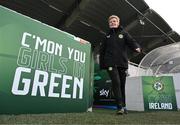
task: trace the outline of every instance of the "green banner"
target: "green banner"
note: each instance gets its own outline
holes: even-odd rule
[[[112,90],[112,83],[107,71],[105,70],[100,70],[100,68],[99,64],[95,63],[94,67],[95,65],[94,81],[94,105],[114,105],[114,98]]]
[[[0,6],[0,13],[1,17],[0,22],[0,113],[3,114],[11,113],[15,114],[24,113],[34,113],[69,112],[85,112],[92,100],[90,94],[92,85],[91,56],[91,46],[89,43],[83,44],[79,42],[79,39],[67,33],[46,25],[42,23],[29,18],[10,10]]]
[[[173,77],[171,76],[161,76],[157,77],[153,76],[143,76],[142,78],[143,90],[144,102],[144,106],[145,110],[177,110],[177,106],[175,92],[173,80]]]

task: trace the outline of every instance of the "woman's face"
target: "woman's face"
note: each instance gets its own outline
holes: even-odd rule
[[[119,21],[115,18],[111,18],[109,21],[109,28],[118,28],[119,26]]]

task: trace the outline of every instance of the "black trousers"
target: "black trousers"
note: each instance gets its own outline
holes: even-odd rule
[[[126,107],[126,104],[125,99],[126,101],[125,94],[125,86],[127,73],[127,69],[126,68],[116,67],[109,67],[108,69],[108,73],[112,81],[112,87],[116,102],[118,110],[119,109],[123,108],[121,107]]]

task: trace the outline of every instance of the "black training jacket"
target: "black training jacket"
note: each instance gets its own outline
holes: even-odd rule
[[[101,43],[100,50],[100,67],[101,69],[105,69],[109,67],[113,67],[115,66],[125,68],[127,69],[128,68],[128,64],[127,47],[135,51],[136,48],[140,48],[139,44],[125,31],[124,31],[122,27],[120,27],[115,29],[110,29],[109,33],[106,36],[105,40]]]

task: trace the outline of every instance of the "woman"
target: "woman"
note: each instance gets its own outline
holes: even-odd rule
[[[120,27],[120,19],[119,17],[115,15],[111,15],[108,19],[109,27],[110,29],[108,34],[107,34],[105,39],[101,45],[100,52],[100,68],[102,69],[106,69],[112,81],[112,87],[114,95],[116,100],[117,108],[117,114],[127,114],[126,104],[125,99],[125,89],[126,77],[128,66],[127,48],[129,47],[131,49],[139,53],[141,52],[141,49],[138,43],[125,31],[124,31],[122,27]]]

